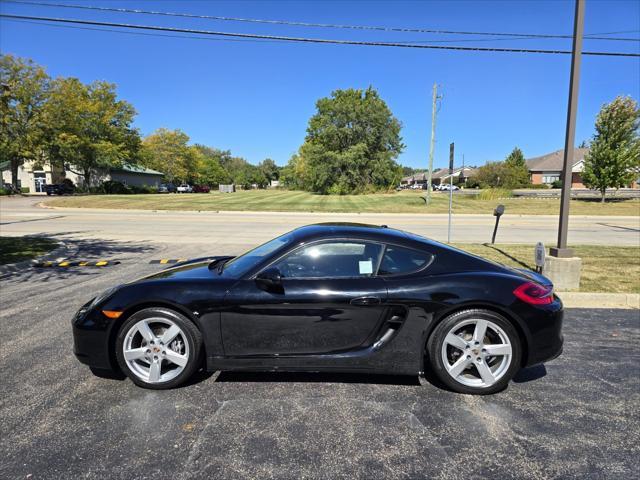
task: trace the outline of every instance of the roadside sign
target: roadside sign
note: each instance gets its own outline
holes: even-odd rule
[[[535,262],[537,271],[542,271],[545,264],[546,251],[543,242],[538,242],[535,247]]]
[[[454,143],[451,143],[450,145],[450,149],[449,168],[449,172],[450,176],[453,172],[454,168]]]

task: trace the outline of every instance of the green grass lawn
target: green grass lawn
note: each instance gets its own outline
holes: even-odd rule
[[[45,254],[57,247],[58,243],[50,239],[38,237],[0,237],[0,265],[18,262],[35,258]]]
[[[448,193],[434,193],[432,202],[428,207],[422,198],[424,192],[406,191],[383,194],[351,195],[320,195],[298,191],[274,190],[250,190],[227,194],[216,192],[208,194],[157,194],[135,195],[96,195],[63,197],[45,201],[47,205],[65,207],[166,210],[235,211],[331,212],[394,213],[446,213],[448,209]],[[504,204],[508,214],[559,214],[559,199],[525,199],[511,198],[491,200],[480,200],[471,195],[454,195],[453,208],[455,213],[468,214],[491,214],[498,204]],[[571,211],[572,215],[640,215],[640,199],[614,200],[602,204],[598,201],[584,200],[571,200]]]
[[[640,293],[640,247],[574,246],[573,248],[576,256],[582,258],[582,272],[579,290],[583,292],[634,293]],[[515,245],[461,244],[454,246],[469,252],[513,267],[535,269],[534,245]]]

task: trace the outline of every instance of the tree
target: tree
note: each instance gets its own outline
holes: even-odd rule
[[[505,170],[506,177],[504,181],[508,188],[518,188],[531,184],[530,177],[523,152],[517,147],[515,147],[505,160],[506,172]]]
[[[155,170],[161,171],[169,182],[176,183],[186,182],[193,179],[199,166],[197,150],[190,148],[188,144],[189,140],[189,136],[180,130],[171,130],[164,128],[159,128],[143,140],[144,156],[144,162],[146,166]]]
[[[404,148],[400,135],[401,125],[375,90],[371,87],[366,90],[349,89],[333,91],[330,98],[322,98],[316,103],[317,113],[310,118],[305,141],[298,153],[297,166],[291,165],[290,171],[304,167],[303,189],[325,194],[330,193],[342,194],[362,192],[391,186],[400,179],[402,172],[395,160]]]
[[[40,149],[44,132],[44,106],[49,94],[50,79],[42,67],[36,65],[30,60],[26,60],[10,55],[0,55],[0,162],[9,161],[10,165],[12,185],[17,188],[18,184],[18,168],[26,160],[38,158],[42,153]]]
[[[261,162],[258,166],[261,172],[269,184],[273,180],[278,180],[280,175],[280,168],[276,164],[274,160],[267,158]]]
[[[130,103],[117,99],[115,84],[99,81],[86,85],[75,78],[63,78],[53,81],[50,96],[45,108],[47,139],[46,145],[50,162],[72,169],[79,169],[86,186],[91,186],[93,174],[127,163],[134,164],[139,162],[140,139],[139,132],[131,126],[136,112]]]
[[[484,188],[518,188],[526,186],[531,183],[523,152],[516,146],[503,162],[489,162],[479,168],[475,180]]]
[[[489,162],[478,168],[476,180],[482,188],[492,188],[505,187],[504,183],[504,179],[506,175],[506,171],[504,162]]]
[[[606,188],[618,188],[626,186],[637,176],[640,169],[640,139],[638,133],[640,122],[640,113],[637,102],[629,97],[618,96],[610,103],[603,106],[596,119],[595,130],[590,146],[590,150],[585,156],[585,163],[582,175],[583,182],[587,187],[599,190],[601,194],[601,201],[605,202]]]
[[[222,165],[221,160],[228,152],[224,152],[207,146],[196,144],[192,148],[196,149],[202,157],[202,161],[200,165],[199,174],[199,182],[209,185],[216,185],[230,183],[231,181],[229,174]]]

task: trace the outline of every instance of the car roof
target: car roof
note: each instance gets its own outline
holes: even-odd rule
[[[332,222],[328,223],[321,223],[309,225],[297,228],[290,233],[296,242],[303,242],[328,238],[348,238],[352,237],[356,238],[400,243],[405,244],[411,244],[419,241],[426,243],[431,243],[431,241],[423,237],[413,236],[409,236],[406,232],[382,225],[342,222]]]

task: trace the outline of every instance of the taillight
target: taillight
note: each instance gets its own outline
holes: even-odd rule
[[[514,290],[513,293],[516,297],[525,302],[534,305],[541,305],[553,303],[553,292],[552,288],[546,287],[533,282],[528,282],[521,285]]]

